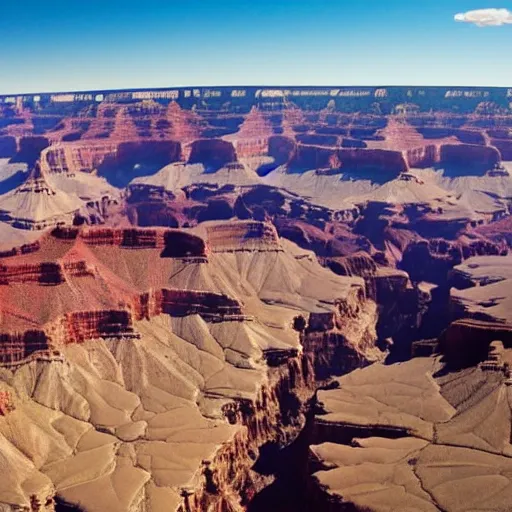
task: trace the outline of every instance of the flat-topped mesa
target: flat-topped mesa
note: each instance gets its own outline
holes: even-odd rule
[[[224,140],[228,141],[233,143],[238,157],[240,158],[267,155],[269,147],[269,140],[273,135],[272,125],[264,115],[259,110],[256,106],[253,106],[250,112],[245,119],[237,133],[225,136]]]
[[[293,172],[295,169],[304,170],[316,170],[317,174],[325,173],[338,172],[340,162],[337,158],[338,149],[334,148],[330,148],[316,145],[311,145],[298,143],[289,166],[289,172]]]
[[[91,172],[98,169],[102,170],[103,166],[119,168],[133,169],[135,165],[148,165],[162,167],[170,163],[180,161],[182,157],[181,143],[171,140],[140,140],[136,139],[132,141],[115,141],[106,140],[71,143],[59,143],[46,149],[42,156],[42,164],[45,171],[56,173],[64,173]]]
[[[207,227],[208,244],[211,251],[215,253],[220,252],[236,252],[243,251],[274,252],[283,250],[280,243],[278,234],[274,225],[270,223],[255,221],[236,221],[229,223],[212,224]]]
[[[40,251],[45,244],[52,243],[51,239],[63,241],[79,241],[87,246],[115,246],[125,249],[159,249],[162,258],[176,258],[184,260],[192,260],[196,262],[206,262],[208,255],[207,245],[202,238],[193,234],[178,230],[150,229],[79,228],[57,227],[34,243],[0,253],[0,257],[3,261],[0,265],[0,285],[32,282],[42,284],[58,284],[64,282],[64,274],[73,276],[92,275],[92,270],[87,262],[77,259],[57,261],[23,262],[19,263],[12,257],[28,255]]]

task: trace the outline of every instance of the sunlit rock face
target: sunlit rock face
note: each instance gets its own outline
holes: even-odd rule
[[[295,438],[304,422],[303,403],[314,393],[314,350],[302,341],[293,319],[302,314],[318,335],[325,334],[339,351],[344,345],[358,355],[358,362],[378,358],[379,351],[373,347],[375,316],[375,304],[365,297],[360,278],[339,277],[322,268],[310,253],[279,237],[273,225],[255,221],[209,223],[197,232],[155,229],[58,228],[43,236],[31,251],[2,258],[0,284],[0,361],[4,402],[0,429],[7,467],[23,481],[31,482],[12,495],[8,480],[0,491],[0,500],[27,508],[35,497],[53,507],[53,496],[89,510],[142,510],[144,505],[203,510],[204,503],[235,505],[265,484],[250,470],[259,447],[268,442],[285,445]],[[361,331],[350,327],[346,314],[356,325],[359,319],[367,325]],[[320,325],[317,319],[330,314],[340,319]],[[24,429],[14,429],[22,421]]]
[[[1,511],[59,511],[68,506],[81,511],[177,512],[287,510],[349,510],[507,510],[509,495],[510,409],[508,405],[511,339],[509,249],[512,243],[512,114],[508,89],[394,88],[220,88],[209,88],[43,95],[0,99],[0,421]],[[290,495],[290,507],[273,498],[276,489]]]

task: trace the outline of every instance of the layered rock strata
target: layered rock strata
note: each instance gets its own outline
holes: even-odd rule
[[[33,252],[3,259],[4,284],[0,286],[1,302],[2,390],[15,407],[5,406],[0,426],[5,466],[13,477],[0,487],[0,500],[7,510],[54,510],[53,496],[87,510],[199,510],[214,509],[238,510],[269,480],[251,470],[259,447],[270,442],[284,445],[292,441],[304,423],[303,404],[312,395],[314,372],[311,356],[305,353],[293,324],[298,312],[319,329],[317,319],[333,310],[350,314],[355,325],[362,310],[369,307],[360,278],[336,277],[320,267],[312,255],[279,238],[270,227],[253,223],[229,224],[230,229],[213,226],[211,241],[204,242],[194,234],[177,231],[153,230],[58,229],[41,240]],[[361,358],[366,347],[371,355],[371,337],[359,344],[347,318],[335,331],[358,347]],[[242,251],[234,251],[231,242],[239,236],[251,241]],[[354,284],[361,291],[353,296]]]

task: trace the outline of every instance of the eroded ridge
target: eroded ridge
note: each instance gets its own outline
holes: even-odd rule
[[[286,445],[297,436],[304,423],[304,405],[313,393],[314,371],[312,356],[304,351],[299,332],[320,329],[316,318],[329,312],[351,310],[355,321],[359,310],[370,307],[362,279],[335,276],[318,264],[311,254],[280,238],[270,226],[230,222],[227,229],[216,223],[211,239],[181,230],[125,230],[61,228],[43,236],[31,252],[2,258],[0,294],[1,393],[0,440],[8,478],[0,488],[0,501],[7,510],[54,510],[54,496],[89,511],[160,510],[200,511],[212,506],[238,511],[269,479],[251,470],[260,446],[269,442]],[[363,357],[366,346],[353,334],[343,337],[343,326],[326,324],[323,331],[337,329],[340,343],[348,343]],[[232,236],[249,238],[250,244],[241,251],[232,251]],[[298,314],[306,321],[304,326],[297,325]]]

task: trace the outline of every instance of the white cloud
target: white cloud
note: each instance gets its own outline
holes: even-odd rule
[[[501,26],[507,24],[512,24],[512,12],[507,9],[502,8],[502,9],[491,8],[489,9],[485,9],[469,11],[465,13],[460,13],[455,15],[455,21],[475,24],[480,27],[491,26]]]

